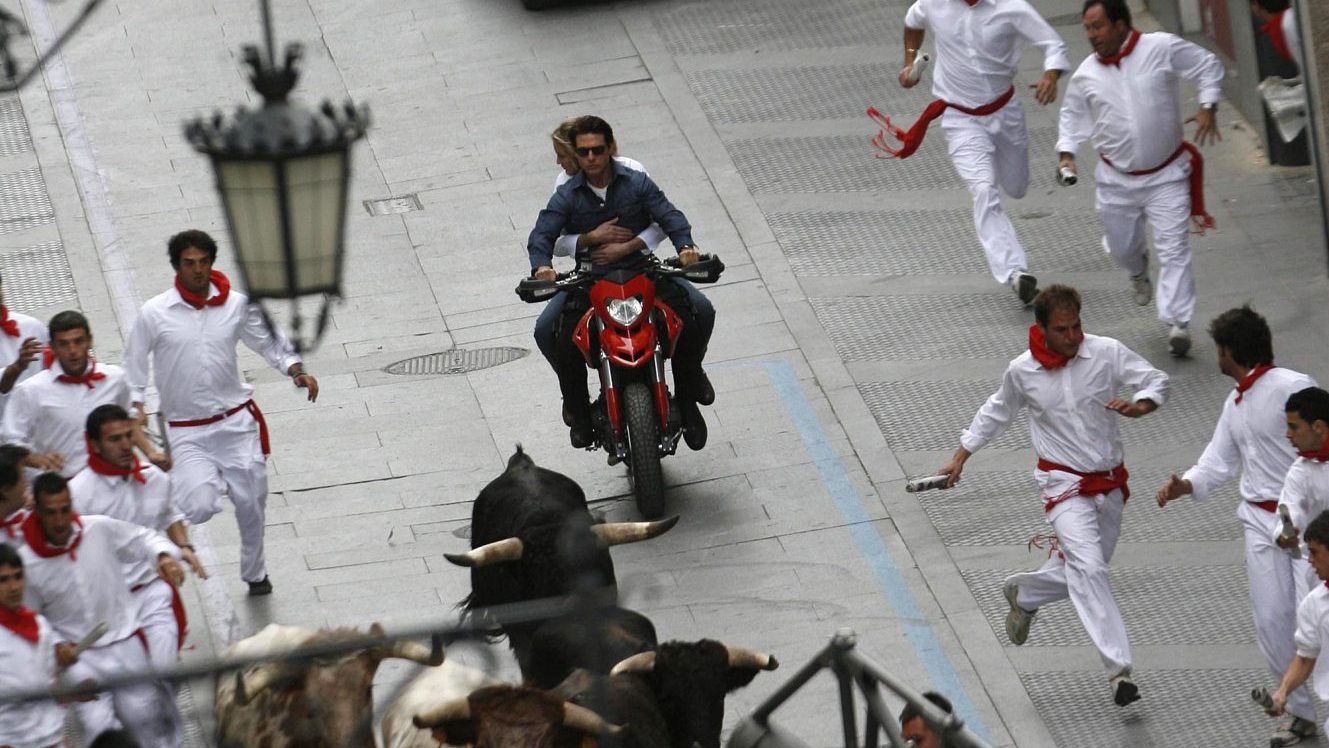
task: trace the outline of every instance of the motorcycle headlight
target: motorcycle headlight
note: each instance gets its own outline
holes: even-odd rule
[[[627,326],[632,324],[638,319],[642,312],[642,300],[635,296],[628,298],[611,298],[606,301],[606,308],[610,317],[621,325]]]

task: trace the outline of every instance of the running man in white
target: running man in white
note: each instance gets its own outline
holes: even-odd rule
[[[217,243],[203,231],[189,230],[172,236],[168,243],[169,260],[176,272],[175,286],[144,303],[126,345],[125,363],[135,408],[142,412],[151,359],[161,409],[168,421],[173,463],[170,475],[173,501],[192,525],[204,523],[221,510],[221,493],[224,488],[234,506],[241,537],[241,578],[248,584],[250,596],[271,594],[264,554],[265,509],[268,487],[265,461],[270,450],[266,424],[252,396],[254,389],[240,377],[235,350],[240,341],[265,358],[269,365],[293,378],[294,386],[307,389],[310,402],[318,397],[318,381],[304,369],[300,358],[284,335],[264,322],[261,311],[242,293],[232,289],[228,277],[213,268],[217,253]]]
[[[1317,387],[1308,387],[1292,394],[1285,403],[1286,436],[1296,450],[1297,457],[1289,469],[1284,480],[1279,503],[1288,507],[1290,517],[1298,536],[1312,518],[1329,509],[1329,392]],[[1276,534],[1279,547],[1292,548],[1301,545],[1302,556],[1306,556],[1306,548],[1296,537],[1286,538],[1280,532]],[[1313,579],[1307,579],[1298,590],[1302,595],[1315,584]]]
[[[1063,40],[1026,0],[914,0],[904,19],[904,65],[898,77],[902,86],[909,89],[918,83],[911,71],[928,30],[936,37],[936,61],[932,92],[938,98],[909,132],[897,131],[905,145],[893,154],[902,158],[909,156],[922,140],[929,120],[940,116],[954,167],[973,195],[975,228],[995,281],[1011,286],[1024,304],[1029,304],[1037,293],[1037,280],[1028,273],[1028,258],[1001,203],[1000,190],[1017,199],[1025,195],[1030,182],[1026,120],[1013,83],[1024,41],[1039,47],[1044,53],[1044,75],[1032,86],[1040,105],[1055,101],[1059,76],[1071,69]]]
[[[109,404],[96,408],[87,418],[86,433],[90,451],[87,467],[69,482],[75,510],[81,515],[103,515],[161,532],[176,545],[183,560],[202,578],[208,578],[190,543],[184,516],[171,501],[169,476],[154,466],[139,462],[130,439],[134,423],[129,414],[117,405]],[[133,597],[139,606],[139,621],[147,641],[149,658],[153,667],[165,671],[175,666],[187,632],[186,611],[177,586],[157,572],[153,564],[139,559],[123,569]],[[183,742],[183,725],[175,718],[172,728],[178,742]],[[176,695],[174,686],[162,683],[173,703]]]
[[[70,478],[86,465],[87,453],[83,432],[87,415],[98,405],[114,403],[126,408],[130,406],[130,389],[123,370],[118,366],[97,361],[90,353],[93,343],[93,336],[87,318],[77,311],[68,310],[57,314],[50,320],[49,331],[54,360],[49,367],[19,384],[11,391],[0,428],[4,442],[25,446],[32,451],[27,463],[37,469],[54,471]],[[167,465],[165,456],[153,447],[139,427],[133,433],[134,444],[155,464]]]
[[[1032,440],[1038,457],[1037,475],[1044,514],[1058,536],[1060,549],[1037,571],[1009,576],[1004,588],[1010,609],[1005,623],[1012,644],[1024,644],[1035,612],[1044,605],[1069,597],[1106,668],[1115,703],[1122,707],[1140,698],[1131,676],[1132,661],[1126,630],[1109,584],[1108,567],[1120,530],[1121,516],[1129,491],[1117,416],[1136,418],[1152,412],[1166,400],[1169,377],[1116,339],[1084,334],[1080,320],[1081,298],[1075,289],[1055,283],[1040,293],[1033,303],[1036,321],[1029,330],[1029,349],[1009,363],[999,389],[985,402],[961,436],[961,447],[939,472],[948,475],[947,488],[959,481],[964,464],[971,454],[1002,434],[1022,408],[1027,408]],[[1129,400],[1117,398],[1117,391],[1128,386],[1135,391]]]
[[[16,548],[22,545],[21,523],[26,518],[31,498],[29,487],[24,475],[24,468],[30,451],[20,445],[0,445],[0,542],[5,542]]]
[[[46,325],[31,316],[10,311],[4,302],[3,288],[0,284],[0,368],[0,413],[2,417],[10,393],[15,385],[40,372],[42,367],[39,361],[42,349],[49,341]]]
[[[1094,53],[1079,65],[1067,87],[1061,110],[1058,142],[1059,168],[1075,171],[1075,154],[1081,143],[1090,139],[1100,158],[1095,171],[1097,208],[1104,227],[1103,247],[1119,266],[1127,270],[1136,303],[1144,306],[1155,294],[1158,318],[1169,326],[1168,339],[1172,355],[1184,356],[1192,346],[1189,328],[1196,301],[1189,235],[1192,219],[1202,230],[1214,224],[1204,209],[1202,158],[1196,146],[1184,141],[1178,87],[1181,78],[1198,85],[1199,110],[1186,122],[1196,121],[1195,141],[1200,146],[1221,138],[1215,120],[1224,68],[1217,57],[1200,46],[1165,32],[1142,34],[1133,28],[1126,0],[1089,0],[1082,18]],[[1156,294],[1151,293],[1145,223],[1150,226],[1160,267]]]
[[[67,481],[57,473],[47,472],[33,481],[34,510],[22,524],[26,544],[21,550],[27,579],[26,604],[46,617],[63,641],[78,642],[103,621],[109,626],[107,632],[68,670],[71,681],[98,680],[151,668],[138,614],[138,603],[131,595],[122,565],[142,561],[178,584],[183,578],[177,547],[159,534],[142,527],[103,516],[80,517],[74,510]],[[179,722],[175,701],[159,683],[141,682],[75,705],[88,744],[104,731],[124,726],[144,748],[177,748],[180,743],[173,726]]]
[[[50,690],[61,668],[75,662],[72,644],[60,640],[45,617],[24,606],[25,581],[22,558],[9,542],[0,543],[0,692]],[[63,745],[66,710],[52,699],[19,703],[0,703],[0,744],[9,748],[52,748]]]
[[[1268,710],[1271,716],[1281,716],[1286,709],[1292,694],[1302,689],[1307,679],[1314,673],[1315,690],[1321,700],[1329,700],[1329,668],[1321,664],[1327,662],[1321,655],[1325,644],[1329,642],[1329,512],[1322,512],[1306,527],[1304,541],[1309,553],[1308,560],[1319,580],[1298,606],[1295,633],[1295,656],[1283,674],[1279,687],[1271,696],[1272,708]],[[1329,733],[1329,720],[1323,727]]]
[[[1214,434],[1196,464],[1179,477],[1174,473],[1158,490],[1156,498],[1160,507],[1189,494],[1202,501],[1217,487],[1240,473],[1241,500],[1235,514],[1244,531],[1246,565],[1258,645],[1274,678],[1280,678],[1295,655],[1293,640],[1298,602],[1305,593],[1308,568],[1274,543],[1282,527],[1276,511],[1284,479],[1297,454],[1287,438],[1284,408],[1291,394],[1316,384],[1309,376],[1274,365],[1272,336],[1265,319],[1247,305],[1227,311],[1213,319],[1208,330],[1216,345],[1219,369],[1237,384],[1226,398]],[[1270,740],[1270,746],[1291,746],[1315,734],[1315,706],[1308,689],[1300,688],[1290,693],[1289,718],[1279,725]]]

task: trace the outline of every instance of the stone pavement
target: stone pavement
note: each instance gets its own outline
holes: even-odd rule
[[[524,238],[556,175],[546,134],[561,117],[595,111],[614,123],[623,153],[643,161],[729,269],[710,294],[721,314],[709,359],[718,392],[707,449],[666,460],[670,508],[684,519],[664,538],[614,551],[625,596],[669,638],[711,637],[772,651],[790,668],[804,662],[838,627],[854,627],[864,651],[916,686],[942,688],[993,745],[1262,745],[1271,727],[1245,696],[1266,681],[1249,621],[1232,487],[1206,506],[1181,503],[1160,512],[1147,497],[1168,472],[1189,465],[1207,440],[1226,387],[1202,334],[1191,359],[1171,360],[1152,310],[1131,305],[1123,276],[1099,251],[1090,180],[1066,190],[1052,182],[1055,113],[1026,100],[1035,178],[1028,197],[1007,203],[1041,281],[1066,280],[1084,289],[1089,330],[1119,337],[1174,375],[1174,398],[1160,413],[1125,427],[1135,492],[1112,575],[1133,639],[1143,702],[1124,711],[1111,705],[1097,658],[1068,606],[1042,612],[1026,648],[1006,645],[999,579],[1042,560],[1025,542],[1044,528],[1029,475],[1032,454],[1023,423],[971,461],[961,490],[906,495],[902,478],[934,471],[1023,341],[1030,315],[989,278],[973,236],[967,196],[948,164],[940,132],[905,163],[873,159],[865,104],[905,117],[920,109],[928,95],[893,85],[904,4],[850,0],[651,0],[527,14],[516,0],[313,0],[274,7],[278,39],[306,42],[302,95],[369,102],[376,125],[356,157],[345,298],[310,366],[325,390],[311,406],[252,354],[242,360],[275,433],[268,535],[274,596],[249,602],[237,577],[238,535],[229,516],[202,527],[216,579],[190,588],[192,658],[269,623],[403,626],[452,615],[470,580],[441,555],[465,547],[471,500],[519,442],[541,463],[576,477],[605,517],[635,517],[623,469],[567,447],[554,379],[538,355],[455,376],[391,374],[393,362],[452,349],[528,348],[535,313],[510,292],[525,270]],[[250,3],[145,0],[106,7],[21,100],[31,148],[0,124],[0,263],[14,308],[46,313],[76,302],[92,317],[101,357],[116,361],[135,308],[171,282],[163,244],[171,232],[194,226],[223,237],[222,268],[233,269],[208,166],[180,138],[181,119],[251,99],[237,51],[260,36]],[[1201,300],[1196,333],[1213,313],[1251,299],[1275,326],[1280,362],[1327,380],[1325,250],[1308,171],[1266,167],[1247,126],[1223,110],[1224,142],[1208,151],[1207,186],[1219,229],[1194,243]],[[813,746],[835,744],[833,682],[823,676],[775,716]],[[73,7],[22,0],[35,40],[46,45]],[[728,726],[783,682],[786,671],[763,675],[729,699]],[[1037,2],[1082,59],[1077,0]],[[419,210],[372,216],[360,202],[416,194]],[[16,253],[45,253],[51,269],[25,277],[13,268],[39,267]],[[22,286],[51,276],[50,291],[19,297]],[[385,665],[380,683],[397,683],[404,671]],[[1032,82],[1040,60],[1030,55],[1023,76]]]

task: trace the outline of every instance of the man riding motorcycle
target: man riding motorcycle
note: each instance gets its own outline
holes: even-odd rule
[[[579,117],[571,129],[572,143],[581,171],[556,190],[540,214],[527,242],[532,278],[554,281],[556,274],[552,266],[554,245],[562,233],[581,234],[577,251],[579,261],[589,260],[593,273],[650,261],[640,254],[640,241],[597,243],[597,229],[607,222],[627,230],[633,238],[654,221],[669,237],[679,254],[679,265],[687,266],[698,259],[699,253],[691,238],[691,227],[682,212],[675,208],[649,176],[615,161],[616,146],[611,126],[598,116]],[[694,450],[704,447],[707,430],[697,404],[710,405],[715,393],[701,365],[711,332],[699,326],[686,289],[669,278],[657,283],[657,296],[685,321],[674,350],[673,363],[677,399],[683,420],[685,442]],[[559,379],[565,418],[570,421],[570,441],[575,448],[589,447],[594,440],[584,358],[572,342],[572,331],[586,307],[583,299],[568,299],[558,325],[553,364]]]

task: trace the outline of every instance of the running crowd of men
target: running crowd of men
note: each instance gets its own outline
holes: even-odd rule
[[[188,528],[219,513],[223,491],[234,505],[242,543],[240,573],[252,596],[272,593],[263,553],[267,428],[235,361],[240,340],[316,399],[319,387],[285,338],[214,267],[218,246],[206,233],[190,230],[168,240],[176,286],[145,303],[128,338],[123,368],[92,358],[93,330],[80,312],[63,311],[46,323],[0,309],[0,484],[0,690],[41,690],[54,681],[76,684],[176,662],[187,624],[177,589],[188,565],[201,578],[207,574],[189,541]],[[1125,627],[1107,578],[1129,489],[1118,417],[1145,417],[1168,399],[1169,377],[1120,341],[1083,332],[1078,291],[1056,283],[1040,291],[998,193],[1021,197],[1029,183],[1026,127],[1013,83],[1022,40],[1043,49],[1045,74],[1032,86],[1040,104],[1055,101],[1059,79],[1070,70],[1064,42],[1025,0],[916,0],[905,16],[903,86],[916,85],[913,67],[928,30],[936,37],[935,102],[908,132],[887,126],[903,145],[882,148],[905,158],[920,146],[929,121],[940,118],[957,171],[973,193],[976,229],[994,277],[1034,307],[1028,350],[1010,362],[999,388],[978,411],[943,472],[954,487],[969,456],[1004,433],[1021,409],[1028,410],[1043,511],[1058,536],[1058,549],[1041,568],[1006,579],[1007,635],[1023,645],[1039,607],[1069,598],[1101,656],[1115,703],[1123,707],[1139,699]],[[1285,714],[1270,743],[1285,747],[1315,734],[1314,703],[1303,682],[1317,669],[1321,642],[1329,640],[1329,416],[1329,395],[1308,376],[1275,366],[1270,328],[1258,313],[1244,306],[1218,315],[1209,326],[1222,372],[1236,381],[1210,442],[1196,465],[1168,480],[1155,494],[1160,507],[1189,494],[1199,501],[1239,472],[1248,575],[1260,650],[1280,685],[1271,698],[1270,713]],[[1075,174],[1075,150],[1087,138],[1101,155],[1095,173],[1104,248],[1126,272],[1137,304],[1155,302],[1173,355],[1187,354],[1195,299],[1189,230],[1213,225],[1203,206],[1200,153],[1183,139],[1178,80],[1198,85],[1197,142],[1217,139],[1216,113],[1223,67],[1214,55],[1171,34],[1136,31],[1124,0],[1086,0],[1082,19],[1094,51],[1069,78],[1061,113],[1058,168],[1066,181]],[[141,683],[73,704],[88,744],[123,727],[141,746],[179,746],[183,733],[170,686]],[[615,181],[645,182],[643,167],[618,156],[608,125],[554,132],[564,191],[584,188],[605,201]],[[66,708],[48,700],[0,704],[0,746],[42,748],[61,744]],[[587,226],[566,253],[614,247],[613,257],[650,249],[660,238],[611,223]],[[585,440],[585,378],[561,375],[565,409],[574,444]],[[168,427],[167,450],[156,449],[145,432],[149,371]],[[532,273],[548,275],[562,227],[533,232]],[[555,364],[554,308],[536,329],[541,349]],[[682,288],[707,334],[715,311],[694,289]],[[708,404],[713,395],[703,372],[692,372],[689,403]],[[1160,261],[1156,292],[1149,274],[1146,223]],[[1286,0],[1253,0],[1253,10],[1286,14]],[[680,252],[696,252],[684,227],[670,234]],[[704,423],[697,412],[691,439],[705,441]],[[1329,698],[1328,664],[1315,687]],[[924,733],[907,712],[901,720]]]
[[[76,311],[60,311],[47,324],[5,308],[0,285],[0,359],[7,363],[0,381],[0,689],[7,692],[48,690],[54,682],[74,686],[140,671],[172,669],[185,638],[187,621],[178,590],[187,566],[202,579],[208,575],[190,543],[188,525],[203,523],[220,511],[223,490],[234,506],[241,537],[240,575],[252,596],[271,594],[263,543],[269,445],[266,426],[236,363],[237,341],[242,341],[315,399],[319,388],[286,338],[266,324],[259,311],[214,267],[218,247],[209,235],[192,229],[173,236],[167,244],[176,284],[144,305],[128,338],[123,368],[92,357],[93,335],[88,319]],[[87,744],[123,735],[144,748],[180,746],[184,736],[173,687],[161,680],[122,687],[72,704]],[[64,744],[65,707],[50,700],[0,704],[0,747],[39,748]],[[144,432],[150,364],[170,447],[159,451]]]
[[[940,118],[954,166],[973,194],[975,227],[993,276],[1034,308],[1028,350],[1010,362],[998,391],[988,398],[961,435],[960,446],[940,471],[953,487],[970,455],[1002,435],[1022,409],[1028,412],[1042,508],[1056,535],[1056,550],[1039,569],[1005,579],[1006,633],[1013,644],[1024,644],[1039,608],[1069,598],[1102,659],[1114,702],[1123,707],[1140,699],[1126,628],[1109,584],[1108,569],[1130,492],[1118,417],[1140,418],[1165,405],[1170,378],[1120,341],[1083,332],[1077,290],[1055,283],[1040,292],[998,192],[1021,198],[1029,185],[1026,126],[1014,79],[1023,41],[1044,51],[1044,75],[1030,87],[1041,105],[1056,100],[1058,80],[1071,69],[1063,40],[1026,0],[914,0],[905,17],[902,87],[917,85],[916,63],[927,32],[935,36],[934,102],[907,132],[873,109],[868,112],[886,126],[872,143],[889,155],[905,159],[920,146],[930,121]],[[1223,312],[1209,324],[1221,371],[1236,381],[1210,442],[1197,464],[1157,489],[1160,508],[1188,494],[1201,501],[1220,483],[1241,474],[1238,518],[1244,529],[1248,578],[1259,647],[1279,684],[1267,709],[1274,716],[1286,714],[1270,739],[1271,746],[1289,746],[1316,734],[1314,703],[1304,683],[1316,666],[1321,640],[1329,640],[1329,546],[1329,431],[1329,394],[1304,374],[1274,366],[1272,336],[1266,321],[1248,306]],[[1125,0],[1085,0],[1081,19],[1093,51],[1070,76],[1060,113],[1057,170],[1064,185],[1075,182],[1077,148],[1088,139],[1100,156],[1094,172],[1103,248],[1126,273],[1137,304],[1155,303],[1172,355],[1185,356],[1191,348],[1190,325],[1196,303],[1189,234],[1214,226],[1203,202],[1203,161],[1197,147],[1184,139],[1178,82],[1188,80],[1198,89],[1195,140],[1200,146],[1219,138],[1216,115],[1224,67],[1214,54],[1173,34],[1136,31]],[[1250,8],[1266,33],[1282,39],[1296,25],[1286,0],[1252,0]],[[1161,266],[1155,291],[1149,270],[1146,224]],[[1329,697],[1328,665],[1314,683],[1321,697]]]

